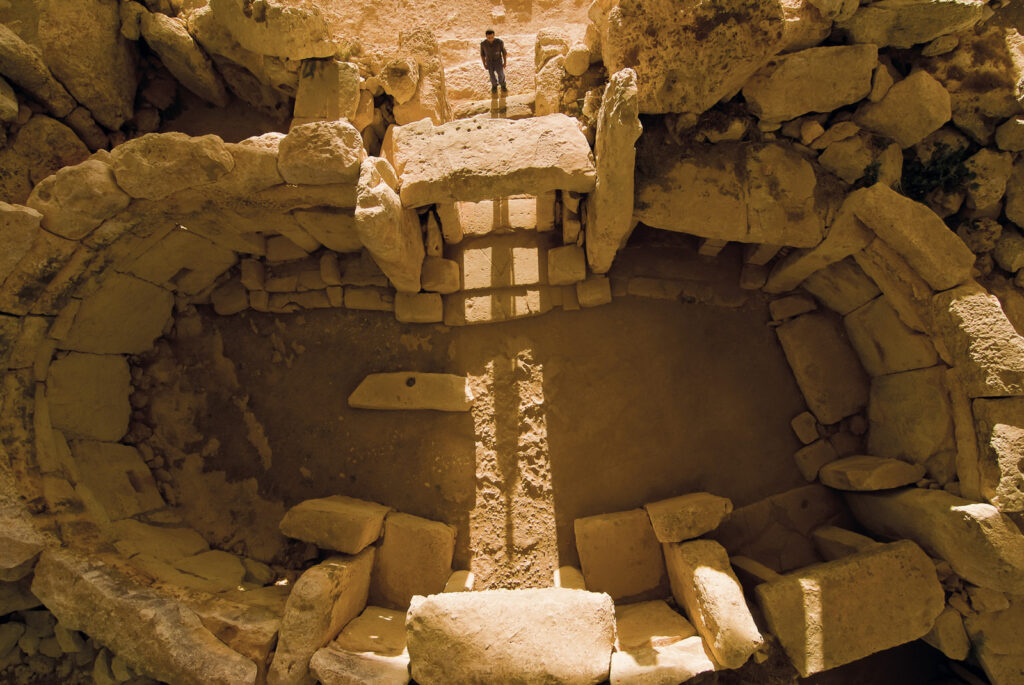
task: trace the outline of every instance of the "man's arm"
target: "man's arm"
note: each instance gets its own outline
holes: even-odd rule
[[[502,41],[501,47],[502,65],[505,66],[507,62],[507,52],[505,49],[503,42]]]
[[[480,54],[482,63],[485,68],[487,67],[486,51],[483,43],[481,43],[480,50]]]

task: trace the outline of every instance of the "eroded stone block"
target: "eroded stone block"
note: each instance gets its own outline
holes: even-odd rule
[[[576,546],[587,588],[594,592],[605,592],[615,599],[643,599],[665,595],[667,578],[662,553],[650,519],[643,509],[599,515],[576,519],[574,523]]]
[[[325,498],[306,500],[288,510],[280,524],[281,532],[287,536],[316,544],[320,548],[333,550],[347,554],[357,554],[380,537],[383,530],[384,517],[392,508],[376,503],[339,495]]]

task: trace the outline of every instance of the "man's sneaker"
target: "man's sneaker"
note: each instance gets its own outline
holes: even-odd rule
[[[498,89],[497,89],[496,85],[495,87],[492,87],[491,90],[492,93],[496,93]]]
[[[508,91],[507,87],[503,85],[501,87],[501,91],[507,93]]]

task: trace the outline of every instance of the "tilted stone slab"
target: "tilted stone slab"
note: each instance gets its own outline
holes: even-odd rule
[[[800,287],[813,295],[826,306],[841,315],[845,316],[874,299],[880,292],[878,287],[851,258],[846,258],[814,273],[805,279]]]
[[[648,599],[666,595],[667,579],[662,553],[647,513],[642,508],[626,511],[582,517],[574,521],[575,542],[587,588],[593,591],[608,593],[615,601],[624,600]]]
[[[936,295],[933,300],[936,333],[947,347],[970,397],[1012,396],[1024,394],[1024,338],[1018,334],[1004,312],[997,298],[973,282]]]
[[[256,683],[257,665],[224,644],[205,628],[196,614],[178,603],[134,582],[113,569],[64,551],[51,549],[43,552],[36,567],[32,590],[65,628],[86,633],[115,652],[137,672],[158,680],[186,685],[237,685],[241,683]]]
[[[978,465],[981,494],[1002,512],[1024,512],[1024,398],[1000,398],[996,399],[978,399],[973,402],[973,412],[978,443]]]
[[[6,78],[26,91],[46,107],[55,117],[65,117],[75,108],[76,103],[61,83],[56,80],[43,60],[38,50],[31,47],[16,33],[6,25],[1,25],[0,30],[0,72]]]
[[[931,560],[917,545],[908,540],[880,546],[837,560],[795,571],[777,580],[759,585],[755,591],[770,631],[778,638],[790,659],[804,678],[925,636],[945,606],[945,596]]]
[[[135,448],[131,446],[114,443],[85,440],[71,442],[70,446],[74,459],[75,478],[78,482],[76,493],[81,497],[96,519],[118,520],[164,507],[165,504],[158,491],[151,472]]]
[[[947,560],[956,573],[964,579],[979,586],[1016,594],[1024,593],[1024,537],[1011,519],[989,504],[972,502],[940,490],[911,488],[883,493],[848,493],[845,498],[857,520],[871,533],[892,539],[906,538],[918,542],[930,555]]]
[[[457,201],[476,201],[520,194],[536,195],[557,189],[588,193],[595,188],[596,171],[590,147],[574,119],[560,113],[521,120],[495,119],[460,120],[436,127],[427,119],[397,128],[394,134],[394,163],[401,181],[400,195],[403,206],[412,207]]]
[[[422,231],[418,215],[414,210],[402,208],[396,190],[397,184],[392,167],[384,158],[370,158],[361,163],[357,191],[357,205],[354,216],[354,222],[356,233],[381,269],[400,292],[417,293],[421,290],[422,267],[425,251]]]
[[[884,296],[879,297],[850,313],[844,319],[845,327],[851,342],[866,370],[873,376],[877,376],[933,366],[938,362],[938,356],[929,337],[915,332],[901,321],[896,311]]]
[[[915,463],[926,464],[933,458],[940,459],[956,451],[956,440],[953,410],[950,397],[945,385],[946,367],[936,366],[930,368],[878,376],[872,379],[868,412],[869,427],[867,445],[868,453],[879,457],[904,459]]]
[[[391,512],[385,520],[384,537],[377,551],[370,590],[370,602],[375,605],[405,611],[414,595],[427,595],[442,592],[450,576],[456,536],[455,527],[445,523],[398,512]]]
[[[126,208],[132,199],[117,185],[112,169],[108,164],[96,159],[90,159],[77,165],[63,168],[55,174],[44,179],[38,183],[27,200],[27,204],[42,213],[42,227],[62,237],[75,240],[82,238],[106,220]]]
[[[578,685],[597,684],[608,678],[615,633],[614,605],[608,595],[577,590],[550,588],[526,590],[493,590],[464,593],[450,593],[414,598],[407,620],[407,639],[413,679],[423,685],[446,685],[450,683],[483,684],[499,682],[554,682]]]
[[[858,455],[839,459],[823,466],[819,472],[819,478],[824,485],[835,489],[853,491],[866,491],[892,489],[914,483],[925,476],[925,467],[919,464],[913,464],[897,459],[892,459],[863,455]]]
[[[698,537],[718,527],[722,520],[732,512],[733,506],[730,499],[705,492],[696,492],[644,505],[659,543],[676,542]]]
[[[365,409],[392,410],[431,410],[455,412],[470,411],[474,399],[466,377],[453,375],[413,372],[369,374],[350,396],[348,402],[351,407]]]
[[[282,533],[287,536],[316,544],[320,548],[333,550],[348,554],[356,554],[377,540],[381,536],[385,516],[392,508],[376,503],[337,495],[331,497],[307,500],[293,507],[286,513],[279,526]]]
[[[155,339],[160,335],[171,314],[174,301],[172,293],[149,282],[125,274],[113,273],[103,283],[95,293],[84,299],[68,334],[60,344],[62,349],[100,354],[141,353],[151,348]]]
[[[37,530],[23,508],[16,506],[0,508],[0,581],[7,582],[19,581],[32,572],[36,560],[47,544],[47,538]]]

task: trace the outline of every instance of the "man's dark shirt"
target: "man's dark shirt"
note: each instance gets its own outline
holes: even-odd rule
[[[493,42],[485,40],[481,42],[481,57],[489,69],[503,65],[506,52],[502,39],[495,38]]]

